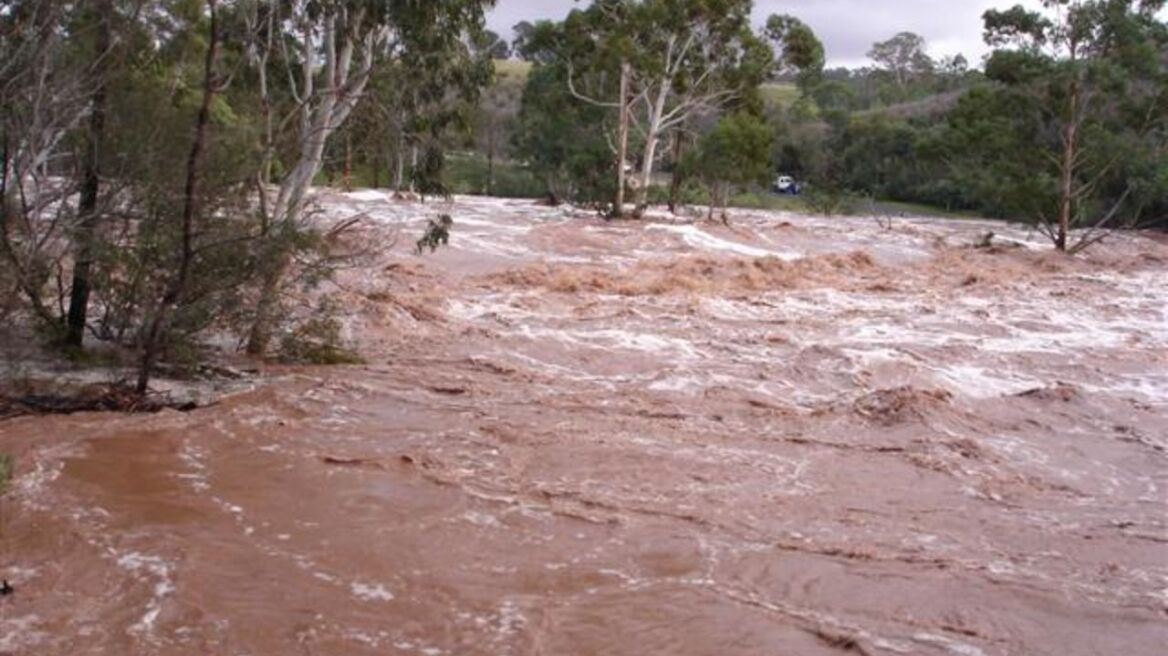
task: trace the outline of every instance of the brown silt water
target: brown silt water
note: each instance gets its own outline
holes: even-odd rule
[[[15,456],[15,475],[0,502],[0,573],[14,591],[0,599],[0,653],[24,655],[715,654],[1162,655],[1168,634],[1168,243],[1150,234],[1119,234],[1080,257],[1062,257],[1025,229],[973,221],[900,219],[887,231],[870,218],[827,219],[742,210],[727,227],[669,217],[611,224],[582,213],[523,202],[460,198],[447,207],[394,202],[381,193],[322,195],[329,217],[369,216],[355,242],[384,246],[330,289],[345,310],[345,332],[368,361],[361,366],[274,368],[207,407],[186,413],[25,417],[0,422],[0,450]],[[425,258],[409,251],[427,220],[441,210],[455,219],[451,246]],[[997,233],[993,248],[971,248],[988,229]]]

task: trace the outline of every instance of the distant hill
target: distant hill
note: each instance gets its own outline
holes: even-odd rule
[[[525,83],[532,67],[532,63],[527,61],[510,59],[494,59],[497,83],[510,82],[516,82]]]
[[[855,112],[855,116],[868,117],[881,115],[901,119],[907,119],[937,117],[948,113],[953,110],[962,96],[966,93],[967,89],[961,89],[933,95],[917,100]]]
[[[527,61],[511,59],[498,59],[494,61],[496,74],[495,86],[524,85],[532,68],[532,63]],[[793,83],[785,82],[764,83],[760,89],[764,102],[770,106],[787,106],[795,102],[799,96],[799,90]]]
[[[764,83],[759,89],[764,101],[768,106],[775,107],[784,107],[793,104],[799,97],[800,93],[795,84],[786,82]]]

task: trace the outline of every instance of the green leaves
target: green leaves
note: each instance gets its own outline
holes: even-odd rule
[[[703,180],[713,183],[722,182],[743,186],[755,183],[765,183],[770,173],[770,157],[773,139],[771,128],[759,118],[746,113],[737,113],[721,118],[710,132],[703,136],[697,153],[690,165]]]
[[[610,196],[613,186],[613,157],[605,136],[606,121],[612,120],[613,111],[582,102],[572,97],[567,88],[568,69],[564,61],[548,60],[537,54],[536,63],[530,74],[523,92],[517,126],[513,141],[516,153],[546,183],[548,192],[556,201],[566,200],[597,202]],[[595,79],[589,86],[596,92],[596,86],[607,84],[605,79]],[[551,23],[536,28],[550,34]],[[605,96],[613,92],[606,88],[601,91]],[[548,43],[537,39],[529,43]],[[532,53],[548,52],[527,50]]]
[[[1009,85],[1017,85],[1030,83],[1045,79],[1050,75],[1054,67],[1054,61],[1048,56],[1032,50],[1000,50],[993,53],[987,61],[986,66],[986,75],[989,79]]]
[[[999,47],[1012,45],[1018,47],[1039,47],[1046,43],[1054,26],[1052,22],[1040,13],[1026,10],[1023,6],[1017,5],[1008,10],[988,10],[983,14],[984,32],[984,39],[988,45]]]
[[[1005,11],[988,11],[984,16],[986,42],[998,48],[987,61],[986,76],[1004,85],[981,111],[1003,127],[998,134],[970,142],[971,152],[994,152],[1012,162],[1027,162],[1026,166],[999,177],[1003,189],[1026,187],[1023,193],[998,193],[1015,214],[1048,219],[1056,214],[1054,205],[1060,205],[1060,231],[1080,220],[1094,223],[1115,205],[1119,221],[1131,223],[1148,211],[1162,211],[1168,201],[1158,201],[1151,195],[1160,192],[1151,162],[1165,159],[1168,91],[1168,29],[1155,14],[1165,3],[1127,0],[1045,0],[1046,13],[1028,11],[1019,6]],[[1014,135],[1010,148],[994,148],[1002,133]],[[1058,177],[1060,189],[1055,193],[1051,181]],[[992,164],[988,168],[1010,167],[1005,164]],[[1027,108],[1017,111],[1020,102]]]
[[[775,50],[774,73],[778,76],[795,73],[800,87],[805,92],[821,80],[825,61],[824,47],[809,26],[793,16],[787,15],[771,15],[767,20],[764,34]]]
[[[454,223],[452,218],[445,213],[434,219],[428,220],[426,229],[423,235],[416,243],[416,254],[423,255],[428,249],[430,253],[435,253],[440,246],[449,245],[450,233]]]

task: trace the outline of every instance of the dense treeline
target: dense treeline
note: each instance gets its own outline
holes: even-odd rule
[[[592,205],[611,215],[640,215],[652,203],[708,205],[711,218],[783,172],[805,183],[807,206],[830,214],[861,198],[911,202],[1036,223],[1062,248],[1073,251],[1095,238],[1072,227],[1168,225],[1168,39],[1161,0],[1046,0],[1043,11],[987,11],[983,28],[994,53],[976,70],[959,55],[933,60],[922,37],[905,32],[872,45],[868,69],[827,69],[825,49],[811,28],[794,16],[776,15],[753,25],[751,0],[592,0],[559,22],[520,23],[511,43],[484,28],[484,0],[0,0],[0,319],[29,318],[52,343],[73,353],[99,342],[136,358],[142,390],[157,360],[192,361],[208,334],[231,336],[252,354],[341,357],[326,308],[293,308],[289,291],[318,283],[353,255],[316,221],[311,185],[378,185],[421,198],[455,192],[529,196]]]
[[[341,247],[336,228],[324,229],[315,214],[309,186],[336,176],[335,153],[344,152],[343,176],[359,153],[380,164],[399,188],[442,194],[443,141],[447,133],[468,128],[479,93],[491,77],[491,56],[501,54],[483,30],[486,0],[5,0],[0,3],[0,275],[0,320],[28,318],[51,343],[73,353],[98,343],[137,361],[139,391],[143,392],[160,357],[174,363],[195,362],[205,336],[235,338],[255,355],[308,353],[326,359],[345,357],[336,348],[336,326],[327,315],[327,302],[316,308],[292,307],[288,291],[317,283],[354,253]]]
[[[550,196],[597,202],[608,198],[619,177],[617,160],[642,171],[663,167],[674,174],[668,190],[654,195],[661,200],[697,199],[714,204],[725,202],[727,182],[742,189],[781,172],[806,180],[813,207],[831,212],[858,198],[909,202],[1035,223],[1061,248],[1074,249],[1094,238],[1069,243],[1072,227],[1168,225],[1168,29],[1159,17],[1163,1],[1108,0],[1082,1],[1047,0],[1044,11],[1032,12],[1019,7],[984,14],[985,39],[994,49],[983,70],[972,70],[962,55],[933,60],[920,36],[905,32],[871,46],[872,67],[856,70],[824,68],[824,49],[812,31],[793,16],[772,16],[754,40],[769,45],[771,52],[755,57],[745,41],[728,38],[702,22],[750,13],[750,2],[597,2],[560,22],[516,25],[515,52],[534,65],[516,122],[515,155],[546,175]],[[622,103],[617,85],[622,64],[657,72],[667,69],[671,45],[694,34],[724,59],[709,62],[695,57],[672,75],[671,89],[690,92],[690,70],[715,71],[717,102],[697,102],[679,119],[655,131],[651,116],[634,116],[633,150],[626,158],[612,159]],[[746,115],[769,125],[770,166],[757,169],[737,159],[720,181],[707,167],[727,149],[728,120],[740,125]],[[794,84],[798,96],[779,103],[759,103],[758,82]],[[741,156],[752,151],[759,132],[736,130],[740,140],[733,149]],[[694,28],[674,33],[653,11],[669,11]],[[623,98],[634,115],[651,101],[635,89]],[[642,210],[649,175],[632,179],[640,191],[636,211]],[[664,154],[645,147],[655,140],[674,144]],[[570,87],[573,71],[579,85],[597,89],[583,94]],[[763,171],[756,181],[742,178],[744,170]],[[688,101],[669,98],[666,113]],[[701,181],[707,192],[684,192]],[[597,177],[607,158],[609,174]]]

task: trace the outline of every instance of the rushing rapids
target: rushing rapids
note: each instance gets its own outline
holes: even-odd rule
[[[0,574],[14,590],[0,599],[0,654],[956,654],[1160,654],[1168,639],[1168,246],[1154,235],[1117,235],[1080,257],[1060,257],[1027,231],[974,221],[823,219],[743,211],[727,227],[663,217],[616,223],[525,202],[459,198],[452,205],[399,203],[375,191],[320,196],[330,218],[364,217],[354,240],[376,251],[330,290],[344,302],[347,336],[361,346],[367,366],[273,369],[209,407],[187,413],[27,417],[0,422],[0,450],[15,457],[15,475],[0,503]],[[422,259],[410,251],[427,220],[441,211],[456,221],[451,246]],[[971,248],[988,229],[997,233],[994,247]]]

